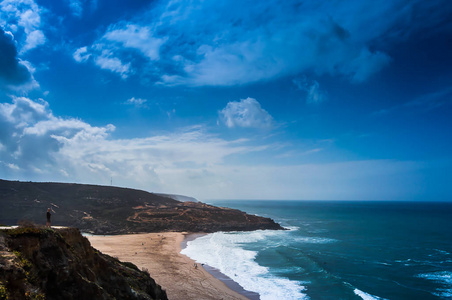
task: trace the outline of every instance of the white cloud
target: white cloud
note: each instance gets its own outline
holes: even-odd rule
[[[16,36],[25,36],[20,39],[20,53],[24,53],[39,46],[44,44],[46,40],[45,36],[41,29],[42,25],[41,17],[42,9],[32,0],[22,0],[18,1],[14,0],[4,0],[0,2],[0,15],[1,19],[0,23],[4,29],[11,30]]]
[[[87,142],[106,138],[109,132],[114,131],[114,126],[110,125],[103,127],[94,127],[80,120],[72,119],[63,119],[54,116],[48,107],[48,103],[42,100],[34,101],[24,97],[14,97],[12,103],[0,103],[0,142],[6,150],[7,155],[2,155],[1,160],[4,165],[14,164],[21,170],[27,174],[34,173],[34,170],[40,170],[46,174],[52,173],[57,166],[55,162],[59,151],[66,140],[75,140]]]
[[[133,73],[133,71],[131,68],[131,63],[127,63],[125,64],[118,58],[113,56],[112,52],[111,52],[107,50],[103,50],[101,55],[97,56],[96,56],[94,60],[96,65],[103,69],[109,70],[115,73],[117,73],[124,79],[126,79],[129,75]]]
[[[50,114],[48,111],[48,103],[42,100],[33,101],[25,97],[13,97],[13,104],[5,103],[0,103],[0,116],[2,117],[2,121],[5,121],[12,124],[16,127],[21,128],[28,126],[29,124],[33,124],[45,119],[49,118]]]
[[[165,42],[167,38],[159,38],[153,37],[152,30],[150,27],[135,25],[137,24],[128,24],[126,25],[117,25],[113,26],[99,39],[90,47],[84,46],[74,51],[73,58],[78,62],[87,62],[89,57],[93,57],[95,64],[101,68],[119,74],[124,80],[136,71],[133,66],[134,59],[132,59],[133,55],[130,55],[130,51],[137,51],[147,59],[151,61],[156,61],[160,59],[160,48]],[[138,69],[141,64],[137,64]]]
[[[158,60],[160,57],[159,52],[161,47],[165,42],[168,38],[155,38],[152,33],[152,29],[148,27],[144,27],[134,24],[127,24],[126,26],[118,29],[111,29],[102,37],[107,41],[115,42],[120,43],[123,47],[128,48],[136,49],[140,51],[143,55],[147,57],[151,60]]]
[[[237,101],[233,101],[228,103],[225,108],[220,111],[219,113],[223,121],[228,128],[237,127],[260,128],[271,128],[274,122],[272,117],[267,111],[263,109],[258,101],[252,98],[248,98]]]
[[[88,52],[88,48],[86,46],[78,48],[73,54],[73,57],[76,61],[80,63],[82,62],[86,62],[89,58],[92,55]]]
[[[44,44],[46,40],[44,35],[42,31],[40,30],[34,30],[28,34],[26,39],[25,44],[21,50],[22,53],[35,48],[39,46]]]
[[[125,104],[130,105],[132,105],[138,107],[144,107],[146,105],[147,99],[137,98],[133,97],[125,101]]]
[[[24,28],[26,32],[31,32],[33,31],[41,25],[41,19],[39,13],[40,11],[38,7],[34,2],[30,1],[28,1],[29,7],[25,8],[25,9],[20,6],[17,7],[18,11],[17,12],[19,16],[18,25]]]

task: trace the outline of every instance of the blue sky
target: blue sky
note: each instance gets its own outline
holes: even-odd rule
[[[0,7],[0,178],[14,180],[51,181],[109,184],[158,192],[184,194],[202,199],[273,199],[452,200],[452,20],[452,4],[449,0],[411,1],[396,0],[388,1],[275,1],[202,1],[2,0]]]

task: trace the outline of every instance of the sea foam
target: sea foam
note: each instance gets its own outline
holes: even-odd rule
[[[258,242],[281,233],[274,231],[265,231],[259,230],[251,232],[219,232],[207,235],[188,242],[186,248],[182,250],[182,254],[186,255],[200,263],[206,264],[217,269],[221,272],[229,277],[239,284],[246,290],[258,293],[262,300],[285,299],[309,299],[306,295],[301,292],[305,289],[301,282],[275,276],[271,274],[268,268],[260,265],[254,261],[258,252],[244,249],[245,244]]]
[[[422,274],[418,275],[418,277],[433,281],[437,283],[443,287],[439,288],[435,294],[434,292],[434,295],[445,298],[452,298],[452,272],[444,271],[442,272],[437,272]]]
[[[354,291],[355,294],[360,297],[364,300],[384,300],[386,299],[376,296],[372,295],[355,288]]]

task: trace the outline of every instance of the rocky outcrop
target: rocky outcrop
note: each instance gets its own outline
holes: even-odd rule
[[[160,207],[144,206],[134,207],[134,214],[127,218],[127,222],[133,224],[136,231],[146,231],[146,229],[158,232],[165,231],[175,231],[204,232],[208,233],[220,231],[249,231],[261,229],[270,229],[279,230],[283,228],[272,220],[268,218],[247,214],[239,210],[212,206],[203,203],[186,202],[173,206],[158,206]]]
[[[0,299],[63,299],[67,300],[76,299],[167,299],[165,291],[145,272],[141,271],[131,263],[123,263],[116,259],[101,253],[91,247],[87,239],[83,237],[77,229],[70,228],[57,230],[30,226],[0,231]]]
[[[8,225],[15,225],[21,220],[29,220],[39,224],[45,223],[45,212],[49,206],[56,212],[52,215],[52,224],[81,228],[80,230],[96,234],[121,234],[139,232],[183,231],[192,232],[243,231],[249,231],[259,229],[284,229],[271,219],[247,214],[238,210],[217,207],[199,202],[182,202],[163,196],[143,191],[116,187],[75,184],[55,183],[41,183],[10,181],[0,180],[0,223]]]

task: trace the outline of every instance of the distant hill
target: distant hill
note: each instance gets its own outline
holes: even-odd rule
[[[221,208],[198,202],[181,202],[168,197],[139,190],[107,186],[61,183],[38,183],[0,180],[0,224],[15,225],[21,220],[28,220],[40,224],[45,224],[47,207],[51,207],[55,211],[52,215],[52,224],[79,228],[83,231],[99,234],[114,234],[138,232],[182,231],[195,232],[238,231],[247,231],[261,229],[284,229],[279,225],[270,219],[247,214],[238,210],[226,208]]]

